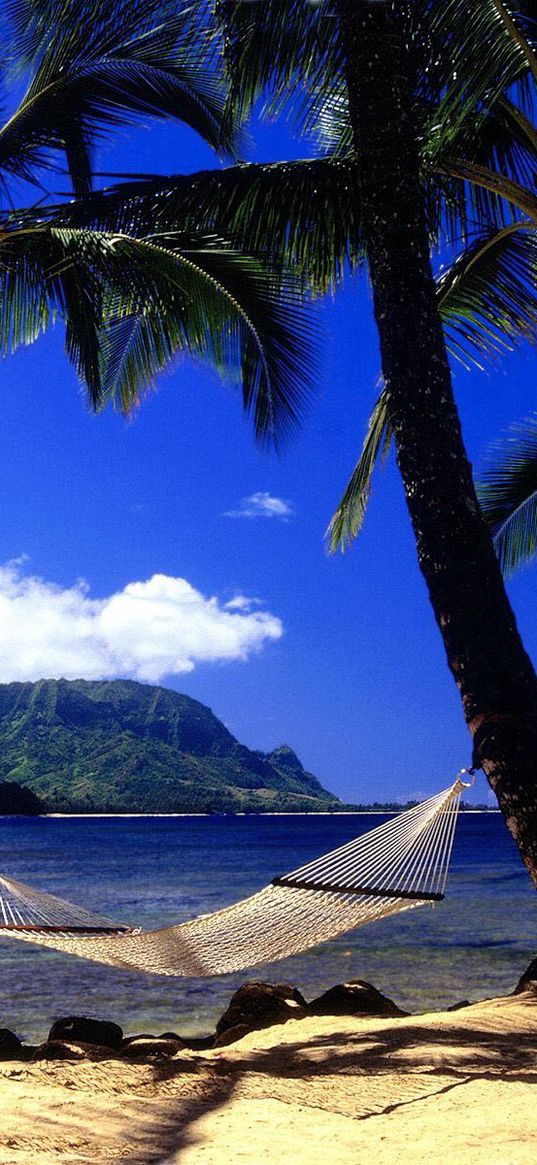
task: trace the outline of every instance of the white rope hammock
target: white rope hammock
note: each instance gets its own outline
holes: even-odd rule
[[[174,926],[147,931],[117,923],[5,877],[0,877],[0,935],[13,937],[106,964],[169,976],[210,976],[233,972],[296,954],[376,919],[443,900],[461,793],[467,785],[459,776],[451,787],[341,847],[274,880],[260,892],[225,909]]]

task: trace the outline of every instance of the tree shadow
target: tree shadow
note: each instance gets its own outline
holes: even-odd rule
[[[131,1148],[131,1152],[127,1152],[125,1159],[131,1165],[173,1165],[181,1160],[181,1150],[201,1142],[203,1137],[197,1135],[192,1126],[202,1117],[226,1104],[230,1099],[236,1087],[236,1077],[230,1075],[210,1074],[200,1072],[199,1086],[194,1095],[171,1095],[165,1100],[158,1114],[158,1126],[154,1121],[154,1112],[148,1125],[142,1119],[130,1133],[124,1149]],[[192,1064],[175,1066],[172,1074],[167,1070],[170,1065],[162,1063],[154,1067],[154,1084],[177,1078],[186,1071],[192,1074]]]
[[[366,1074],[388,1072],[421,1072],[446,1075],[452,1073],[483,1077],[497,1076],[508,1073],[510,1078],[518,1081],[537,1084],[537,1027],[532,1032],[501,1032],[482,1027],[451,1026],[426,1029],[420,1024],[403,1024],[396,1021],[388,1028],[352,1033],[339,1031],[305,1040],[298,1039],[277,1049],[250,1053],[237,1062],[230,1061],[226,1066],[228,1071],[268,1073],[290,1078],[302,1076],[306,1067],[310,1075]]]
[[[312,1091],[311,1104],[316,1103],[313,1095],[315,1081],[328,1076],[382,1078],[395,1075],[401,1086],[399,1095],[363,1114],[356,1112],[356,1120],[369,1119],[467,1085],[476,1080],[501,1079],[537,1085],[537,1029],[521,1031],[515,1020],[513,1033],[480,1023],[474,1012],[470,1023],[460,1021],[454,1024],[425,1027],[422,1022],[396,1019],[368,1025],[355,1032],[338,1029],[338,1018],[334,1016],[334,1032],[301,1039],[301,1020],[289,1021],[296,1030],[296,1040],[262,1049],[241,1049],[241,1041],[222,1051],[217,1059],[201,1056],[196,1060],[202,1081],[203,1097],[170,1097],[174,1112],[164,1119],[157,1135],[151,1132],[151,1144],[139,1145],[133,1157],[127,1158],[134,1165],[166,1165],[180,1161],[181,1149],[197,1142],[196,1132],[192,1127],[199,1118],[225,1105],[243,1082],[255,1075],[267,1076],[276,1081],[306,1080]],[[185,1072],[185,1064],[172,1060],[155,1065],[154,1086],[171,1084]],[[432,1085],[417,1095],[405,1095],[405,1078],[421,1077]],[[501,1023],[504,1029],[510,1013],[502,1010]],[[528,1005],[537,1017],[536,1000],[528,1000]]]

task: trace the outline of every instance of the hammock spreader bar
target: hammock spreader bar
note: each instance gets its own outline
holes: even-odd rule
[[[65,925],[57,926],[50,926],[22,924],[2,924],[0,927],[0,932],[23,932],[26,934],[34,932],[38,935],[43,933],[52,934],[61,934],[63,935],[67,933]],[[130,927],[115,926],[111,925],[110,927],[98,926],[80,926],[76,927],[76,933],[82,935],[90,935],[123,934],[134,933],[134,928]]]
[[[282,876],[251,897],[219,911],[176,925],[145,932],[96,914],[4,876],[0,877],[0,934],[106,964],[169,976],[210,976],[234,972],[296,954],[367,923],[403,911],[443,900],[461,793],[467,785],[459,776],[452,786],[342,846]]]
[[[377,887],[356,886],[351,889],[345,886],[335,883],[316,881],[308,881],[307,889],[314,890],[327,891],[342,894],[354,895],[358,894],[369,897],[403,899],[424,902],[433,902],[442,901],[446,895],[442,893],[420,893],[410,890],[396,890]],[[303,884],[289,877],[281,876],[273,879],[271,885],[293,888],[303,888]]]

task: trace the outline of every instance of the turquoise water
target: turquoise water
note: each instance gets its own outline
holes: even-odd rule
[[[84,1013],[117,1020],[127,1032],[175,1030],[189,1035],[210,1032],[236,986],[247,978],[293,982],[310,998],[335,983],[353,978],[366,978],[408,1010],[424,1010],[510,991],[537,950],[537,899],[499,814],[465,814],[459,819],[446,901],[433,908],[425,907],[368,926],[304,954],[254,971],[211,979],[168,979],[109,968],[43,950],[5,938],[0,939],[3,992],[0,1026],[10,1027],[27,1040],[43,1039],[52,1021],[63,1014]],[[273,877],[347,841],[385,820],[383,816],[358,814],[341,816],[281,816],[142,818],[0,818],[1,871],[122,921],[148,926],[164,925],[214,910],[259,889]]]

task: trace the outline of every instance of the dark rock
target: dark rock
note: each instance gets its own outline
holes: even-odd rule
[[[156,1037],[152,1034],[148,1033],[139,1033],[129,1036],[123,1037],[119,1051],[123,1052],[126,1047],[133,1042],[137,1040],[145,1039],[149,1039],[151,1040],[160,1037]]]
[[[24,1052],[22,1043],[16,1035],[8,1029],[0,1029],[0,1061],[19,1060],[24,1058]]]
[[[120,1026],[110,1021],[78,1016],[70,1016],[56,1021],[49,1032],[48,1041],[65,1041],[69,1043],[80,1043],[93,1044],[114,1050],[118,1050],[121,1046],[123,1038],[123,1033]]]
[[[447,1008],[447,1012],[452,1012],[457,1011],[466,1007],[470,1006],[470,1001],[466,1000],[463,1000],[451,1005]]]
[[[177,1033],[171,1032],[167,1032],[159,1035],[151,1033],[139,1033],[129,1036],[123,1038],[120,1051],[122,1052],[130,1045],[138,1041],[163,1041],[174,1042],[185,1047],[185,1041]]]
[[[166,1032],[158,1035],[151,1033],[136,1033],[135,1035],[127,1036],[123,1038],[120,1050],[122,1053],[132,1044],[140,1040],[151,1041],[172,1041],[184,1048],[191,1045],[175,1032]]]
[[[347,983],[336,985],[308,1004],[307,1009],[308,1014],[321,1016],[340,1015],[373,1016],[382,1016],[391,1017],[408,1015],[409,1013],[402,1010],[391,1000],[366,981],[356,980]]]
[[[110,1059],[112,1051],[109,1047],[92,1044],[76,1040],[48,1040],[31,1050],[31,1054],[27,1058],[33,1060],[71,1060],[75,1061],[84,1060],[100,1061],[104,1059]]]
[[[189,1037],[184,1040],[185,1047],[192,1050],[206,1050],[211,1049],[214,1045],[214,1035],[207,1035],[209,1036],[195,1037]]]
[[[59,1040],[48,1040],[36,1048],[32,1057],[32,1061],[53,1061],[60,1060],[79,1061],[87,1058],[87,1052],[80,1044],[71,1044],[65,1041]]]
[[[231,1045],[252,1032],[252,1027],[246,1023],[239,1023],[225,1030],[220,1034],[215,1036],[211,1041],[211,1046],[216,1048]]]
[[[529,965],[519,980],[512,994],[516,995],[527,992],[537,995],[537,958],[534,958]]]
[[[163,1056],[170,1059],[185,1047],[184,1043],[180,1038],[168,1039],[170,1038],[141,1036],[124,1041],[121,1051],[122,1058],[132,1060],[140,1060],[151,1059],[157,1056]]]
[[[248,1030],[257,1030],[292,1019],[302,1018],[306,1013],[306,1001],[297,989],[287,984],[272,985],[263,982],[253,981],[242,985],[233,996],[227,1009],[218,1022],[216,1029],[215,1046],[224,1032],[239,1025],[243,1026]]]

